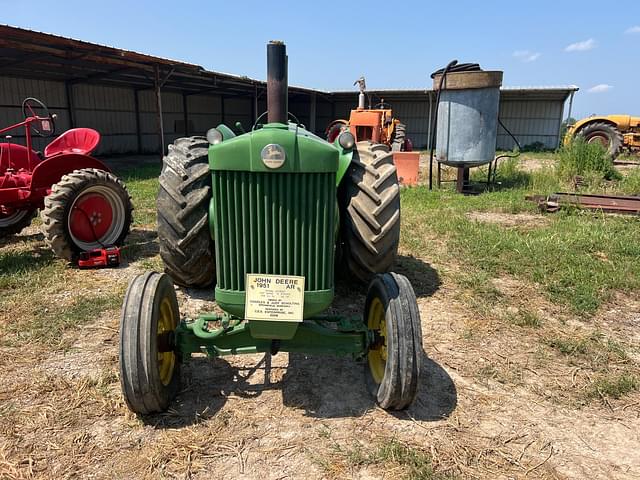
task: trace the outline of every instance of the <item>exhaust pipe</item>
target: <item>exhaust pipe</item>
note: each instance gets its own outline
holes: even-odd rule
[[[267,47],[267,95],[268,123],[288,123],[288,80],[286,46],[282,41],[270,41]]]

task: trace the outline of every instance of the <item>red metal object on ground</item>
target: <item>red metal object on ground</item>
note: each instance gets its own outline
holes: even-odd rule
[[[80,253],[78,261],[78,266],[83,269],[88,268],[118,267],[120,263],[120,248],[116,247],[109,247],[107,248],[102,248]]]
[[[393,160],[397,170],[397,174],[400,184],[408,186],[415,185],[418,183],[420,152],[393,152]]]

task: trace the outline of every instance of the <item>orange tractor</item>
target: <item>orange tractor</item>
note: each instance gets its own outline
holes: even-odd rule
[[[339,119],[332,121],[328,126],[325,133],[328,142],[334,142],[340,133],[348,129],[354,137],[356,142],[368,142],[385,145],[393,154],[393,160],[397,170],[397,175],[401,184],[408,185],[413,185],[417,183],[419,170],[419,152],[413,152],[413,146],[411,140],[406,137],[406,126],[394,117],[390,106],[383,101],[372,108],[365,108],[366,92],[365,78],[361,77],[353,84],[359,86],[358,108],[351,110],[349,120]]]
[[[412,151],[412,142],[406,138],[406,126],[394,117],[390,105],[383,100],[372,108],[365,108],[366,88],[365,79],[362,77],[353,84],[359,86],[360,91],[357,109],[351,110],[349,121],[342,119],[337,119],[330,123],[325,132],[329,142],[333,142],[340,132],[348,128],[358,142],[368,140],[374,143],[385,144],[394,152],[407,151]]]

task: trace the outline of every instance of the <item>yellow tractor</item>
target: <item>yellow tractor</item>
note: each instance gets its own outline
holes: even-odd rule
[[[569,141],[576,136],[582,136],[587,143],[600,142],[608,151],[613,160],[620,154],[623,149],[627,149],[630,151],[640,151],[640,117],[635,117],[627,115],[610,115],[608,116],[592,116],[579,121],[569,127],[564,140],[566,145]]]

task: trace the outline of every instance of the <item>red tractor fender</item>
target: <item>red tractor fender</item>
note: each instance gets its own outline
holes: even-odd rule
[[[98,160],[87,155],[70,153],[68,154],[63,154],[48,158],[39,163],[33,171],[31,183],[31,187],[32,195],[38,192],[42,197],[46,196],[48,192],[40,193],[41,190],[50,190],[51,186],[59,181],[64,175],[80,169],[91,168],[102,170],[109,172],[111,171],[105,164]]]

